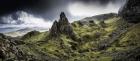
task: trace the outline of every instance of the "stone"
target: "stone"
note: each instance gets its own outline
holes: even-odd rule
[[[58,26],[58,22],[55,20],[51,28],[50,33],[51,38],[52,36],[56,37],[59,36],[60,30],[59,32]]]
[[[120,16],[126,20],[127,21],[131,23],[139,23],[140,21],[140,0],[126,0],[126,1],[125,5],[121,8],[119,12],[119,16]]]
[[[60,34],[64,34],[69,36],[73,38],[74,36],[75,38],[75,35],[73,31],[72,27],[67,18],[64,12],[61,12],[59,21],[58,22],[56,21],[55,20],[50,30],[50,36],[53,37],[59,37]]]

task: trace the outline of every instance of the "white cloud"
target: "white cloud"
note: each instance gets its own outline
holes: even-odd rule
[[[40,17],[35,17],[34,15],[28,14],[29,13],[22,11],[20,11],[16,13],[17,17],[17,19],[14,19],[12,14],[7,16],[2,17],[2,20],[4,24],[0,24],[0,29],[4,29],[3,30],[7,29],[9,30],[5,32],[15,31],[20,29],[29,28],[36,28],[34,29],[38,28],[38,31],[40,29],[49,30],[49,28],[51,28],[53,21],[46,20]],[[4,32],[6,31],[2,31],[0,32]]]
[[[71,3],[68,7],[68,9],[71,14],[71,15],[76,16],[86,17],[91,16],[102,14],[107,13],[113,12],[114,13],[118,13],[118,11],[120,7],[120,5],[111,3],[111,1],[108,5],[104,6],[101,6],[97,3],[91,3],[87,4],[79,2],[74,2],[76,3]]]
[[[46,28],[50,28],[52,24],[52,21],[48,21],[42,18],[36,17],[23,11],[19,11],[21,12],[17,12],[16,15],[19,17],[17,19],[13,19],[12,15],[6,16],[1,19],[4,21],[4,22],[6,26],[0,26],[0,28],[7,27],[39,27]],[[9,25],[11,26],[8,26]]]

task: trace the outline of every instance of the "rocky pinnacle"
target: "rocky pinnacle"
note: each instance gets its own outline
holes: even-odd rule
[[[59,21],[58,22],[56,21],[54,22],[50,30],[50,34],[48,34],[52,37],[58,37],[62,34],[63,34],[67,35],[71,37],[76,37],[73,35],[75,35],[71,26],[71,25],[68,20],[64,12],[61,12]]]

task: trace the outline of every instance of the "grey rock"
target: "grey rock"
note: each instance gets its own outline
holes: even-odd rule
[[[50,36],[52,37],[55,36],[53,37],[58,37],[59,35],[58,23],[59,22],[55,21],[52,26],[50,30]]]
[[[140,0],[126,0],[126,2],[124,6],[120,9],[119,14],[119,15],[129,22],[134,23],[139,23],[140,21]]]
[[[59,21],[58,22],[56,21],[54,22],[50,30],[50,34],[48,34],[52,37],[59,37],[60,34],[64,34],[69,36],[73,39],[76,39],[74,38],[75,36],[75,35],[73,31],[73,29],[66,16],[64,12],[61,12]]]

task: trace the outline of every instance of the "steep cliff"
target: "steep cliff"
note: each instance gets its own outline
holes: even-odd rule
[[[120,9],[119,14],[121,16],[127,21],[133,23],[139,23],[140,21],[140,0],[126,0],[126,2],[124,6]]]

